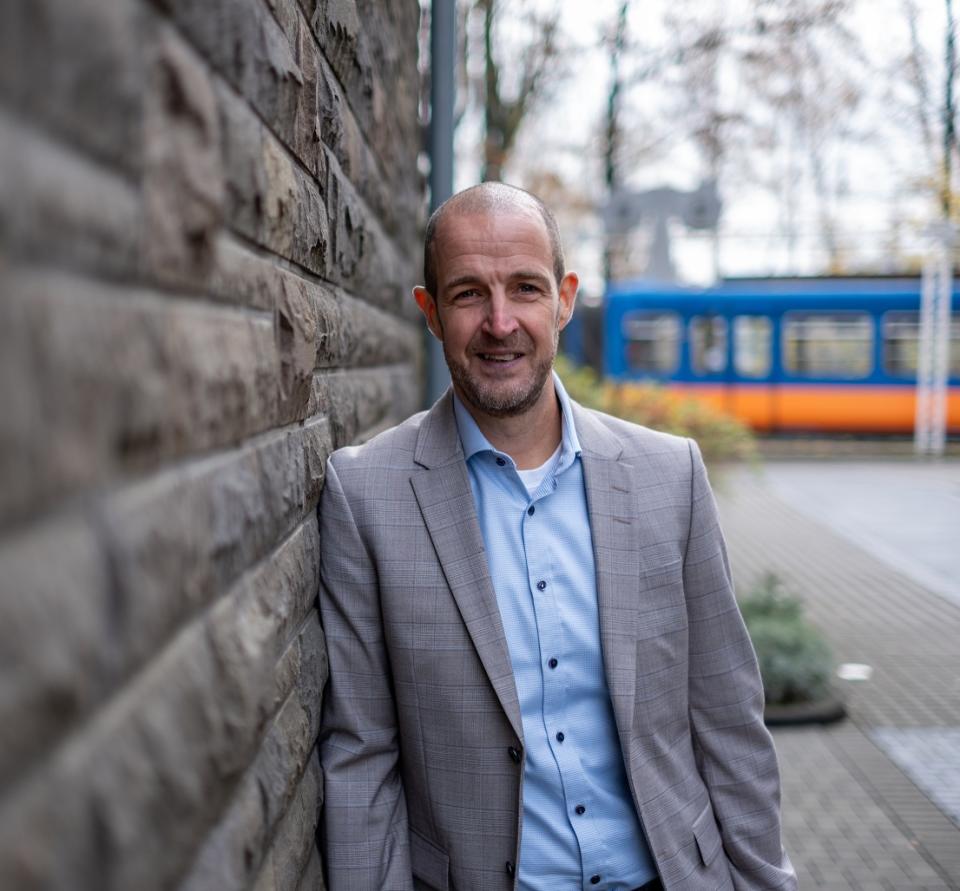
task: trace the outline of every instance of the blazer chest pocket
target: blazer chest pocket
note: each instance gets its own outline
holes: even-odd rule
[[[687,624],[687,618],[683,587],[682,559],[678,557],[661,562],[652,562],[641,569],[639,581],[638,640],[654,637],[673,630],[683,630]]]
[[[440,891],[449,891],[449,859],[447,854],[439,847],[416,831],[411,828],[409,832],[410,836],[410,851],[413,876],[420,881],[423,886]]]

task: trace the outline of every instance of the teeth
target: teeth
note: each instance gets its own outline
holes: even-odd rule
[[[520,354],[512,354],[507,356],[503,355],[497,355],[481,354],[482,358],[489,361],[502,362],[506,362],[511,361],[519,357]]]

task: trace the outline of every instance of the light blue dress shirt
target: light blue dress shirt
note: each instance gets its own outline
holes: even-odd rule
[[[462,403],[455,397],[454,408],[493,583],[510,654],[521,711],[525,751],[522,828],[518,881],[521,891],[554,891],[577,888],[616,891],[637,888],[657,875],[628,787],[602,660],[594,558],[580,450],[568,397],[558,377],[553,377],[564,420],[560,454],[533,493],[529,495],[511,457],[492,447]]]

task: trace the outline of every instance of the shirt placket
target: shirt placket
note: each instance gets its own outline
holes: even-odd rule
[[[602,862],[594,818],[594,799],[583,771],[577,749],[580,741],[570,735],[565,678],[574,656],[566,650],[563,635],[563,604],[552,569],[551,538],[547,514],[548,500],[557,487],[556,476],[544,481],[526,505],[523,521],[523,534],[527,565],[527,577],[535,609],[540,656],[540,669],[543,681],[543,707],[544,729],[560,775],[566,813],[577,839],[581,855],[582,883],[584,888],[601,888],[605,886],[594,881],[608,864]]]

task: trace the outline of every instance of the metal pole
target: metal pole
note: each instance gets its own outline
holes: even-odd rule
[[[947,222],[951,219],[952,190],[952,162],[956,137],[954,115],[953,86],[956,67],[955,39],[952,0],[946,0],[946,35],[945,58],[945,92],[943,116],[944,131],[943,162],[943,179],[941,197],[943,217]]]
[[[620,65],[625,43],[630,0],[623,0],[619,10],[611,58],[611,86],[608,96],[605,141],[604,160],[604,170],[608,202],[619,185],[617,163],[617,156],[620,138],[619,115],[620,93],[622,88]],[[614,274],[614,242],[623,237],[621,233],[608,232],[605,237],[603,260],[604,285],[609,286]]]
[[[431,55],[429,148],[430,166],[430,213],[452,194],[453,188],[456,19],[456,0],[431,0]],[[440,343],[427,331],[427,382],[426,395],[429,404],[435,401],[449,387],[450,379]]]

